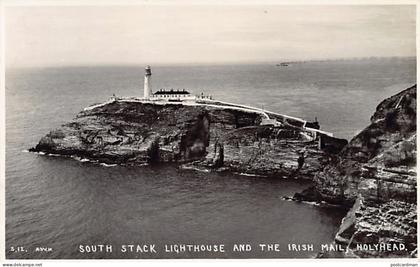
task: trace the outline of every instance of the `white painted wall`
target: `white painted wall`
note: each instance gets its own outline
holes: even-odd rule
[[[145,99],[149,99],[152,94],[151,89],[151,75],[145,75],[144,80],[144,97]]]

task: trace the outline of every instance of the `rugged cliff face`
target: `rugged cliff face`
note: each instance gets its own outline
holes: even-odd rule
[[[247,126],[227,132],[224,136],[219,138],[212,144],[208,154],[204,160],[193,163],[197,166],[212,166],[221,170],[226,170],[238,172],[272,176],[287,178],[301,178],[311,179],[315,173],[319,172],[329,161],[329,154],[318,148],[318,143],[313,141],[307,141],[300,131],[294,128],[266,126]],[[299,157],[303,158],[302,166],[299,166]]]
[[[96,160],[107,163],[140,163],[162,161],[182,161],[202,156],[206,151],[209,141],[209,126],[210,116],[209,111],[201,108],[191,107],[186,108],[178,105],[161,106],[157,109],[154,105],[131,102],[115,102],[79,113],[73,121],[51,132],[41,139],[39,143],[33,150],[64,155],[74,155]],[[249,116],[249,123],[254,123]]]
[[[322,172],[315,176],[316,188],[323,198],[332,202],[352,203],[360,193],[365,199],[380,202],[395,199],[415,203],[416,196],[416,85],[385,100],[379,104],[375,113],[371,119],[371,124],[352,139],[339,155]]]
[[[308,197],[335,203],[351,206],[356,203],[343,222],[342,226],[336,237],[337,242],[345,244],[354,251],[355,256],[408,256],[416,254],[416,237],[417,233],[416,200],[416,86],[413,86],[387,99],[380,103],[371,119],[371,124],[351,140],[339,155],[335,156],[331,163],[314,177],[315,187],[311,192],[305,192],[297,197]],[[376,244],[378,243],[401,243],[405,245],[407,251],[361,251],[354,248],[361,244]]]
[[[51,132],[41,139],[39,144],[32,150],[65,155],[75,155],[97,160],[106,163],[133,163],[187,161],[203,157],[214,133],[229,129],[233,129],[243,126],[256,125],[260,119],[259,114],[234,111],[227,111],[208,108],[201,106],[184,106],[179,104],[161,105],[147,104],[136,102],[115,101],[108,104],[80,112],[74,120]]]
[[[213,105],[151,104],[129,101],[115,101],[79,113],[73,121],[51,132],[41,139],[38,145],[30,150],[63,155],[73,155],[108,163],[131,164],[163,162],[189,163],[184,167],[202,167],[265,175],[275,175],[285,177],[302,177],[311,178],[313,174],[320,171],[328,161],[330,155],[318,149],[316,142],[310,141],[296,126],[276,126],[260,125],[262,119],[260,113],[246,111],[234,108],[220,107]],[[304,163],[299,167],[298,158],[303,155]]]

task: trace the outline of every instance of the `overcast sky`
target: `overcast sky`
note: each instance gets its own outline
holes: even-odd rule
[[[121,7],[91,7],[87,6],[73,7],[6,7],[5,12],[6,65],[15,67],[34,66],[125,64],[153,64],[251,62],[358,57],[415,56],[415,6],[178,6],[143,6]]]

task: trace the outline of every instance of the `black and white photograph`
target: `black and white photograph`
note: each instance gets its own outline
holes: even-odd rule
[[[5,117],[4,204],[4,260],[76,260],[115,259],[119,260],[172,259],[341,259],[400,259],[400,264],[417,258],[417,199],[416,82],[417,72],[415,4],[282,4],[274,2],[215,3],[201,0],[166,2],[139,1],[131,4],[72,3],[24,4],[20,1],[3,1],[2,12],[5,105],[1,114]]]

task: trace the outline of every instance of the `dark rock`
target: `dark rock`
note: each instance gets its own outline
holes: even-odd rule
[[[349,143],[346,139],[334,138],[324,134],[320,134],[319,139],[319,143],[320,149],[332,154],[337,154],[341,152],[344,147]]]
[[[322,197],[319,193],[314,186],[312,186],[308,188],[299,193],[295,193],[293,197],[293,200],[300,201],[319,202],[322,201]]]

